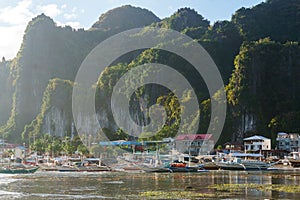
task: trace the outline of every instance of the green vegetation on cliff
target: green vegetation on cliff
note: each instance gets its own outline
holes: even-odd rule
[[[273,138],[278,131],[299,132],[300,128],[297,122],[300,119],[298,115],[300,107],[299,101],[300,99],[300,83],[299,79],[300,71],[300,45],[296,42],[291,42],[284,44],[271,41],[267,38],[254,42],[244,43],[239,54],[235,60],[235,69],[233,73],[228,86],[228,101],[233,108],[234,116],[240,116],[250,114],[254,116],[253,126],[256,133],[265,134],[270,137],[270,128],[272,126]]]
[[[107,31],[112,33],[116,33],[120,32],[134,28],[139,28],[144,27],[153,23],[161,20],[150,11],[145,9],[134,7],[129,5],[125,5],[125,6],[120,7],[110,10],[104,14],[102,14],[97,22],[92,25],[92,29],[98,29],[103,31]]]
[[[45,90],[41,107],[40,112],[36,117],[30,124],[25,126],[22,136],[23,140],[28,143],[32,142],[35,138],[39,138],[43,136],[41,134],[47,133],[52,136],[71,136],[72,116],[71,108],[72,104],[71,103],[73,84],[71,81],[63,80],[57,78],[49,81],[48,85]],[[54,119],[58,117],[61,119]],[[54,113],[58,111],[58,114]],[[62,122],[58,120],[64,120]],[[63,130],[63,132],[60,131]]]
[[[72,122],[71,105],[71,96],[74,78],[81,63],[88,53],[99,43],[114,34],[133,28],[150,26],[174,29],[191,37],[201,44],[209,53],[218,67],[226,87],[229,108],[220,143],[230,140],[239,140],[245,136],[255,133],[274,137],[277,131],[300,132],[299,124],[300,102],[299,96],[300,84],[299,80],[300,66],[299,34],[300,28],[300,4],[298,0],[269,0],[251,8],[241,8],[233,14],[231,21],[218,21],[212,24],[194,10],[190,8],[182,8],[169,17],[161,20],[148,10],[134,7],[128,5],[113,9],[100,16],[99,20],[88,30],[75,30],[70,27],[58,27],[52,19],[42,14],[33,19],[27,26],[22,45],[17,57],[11,62],[3,61],[0,65],[0,108],[1,116],[0,121],[2,125],[0,133],[5,133],[10,140],[20,141],[20,133],[27,140],[37,137],[44,133],[70,135]],[[123,55],[106,68],[99,78],[95,105],[99,119],[104,124],[103,131],[112,139],[125,139],[129,137],[115,123],[111,113],[109,100],[113,87],[120,77],[134,67],[151,62],[164,64],[172,67],[181,73],[191,84],[197,96],[201,110],[195,118],[200,118],[200,124],[199,133],[205,133],[210,119],[211,108],[209,95],[205,84],[201,76],[196,73],[190,63],[182,58],[169,52],[153,48],[154,49],[143,49]],[[131,116],[136,119],[136,123],[141,125],[149,123],[148,117],[141,108],[139,100],[144,100],[148,106],[158,103],[166,107],[167,114],[167,123],[155,139],[175,135],[180,121],[178,106],[180,98],[189,101],[189,91],[182,97],[176,97],[166,88],[156,85],[148,85],[140,88],[131,98]],[[59,117],[63,117],[64,125],[57,122]],[[147,34],[146,28],[141,34]],[[161,46],[165,45],[165,41],[161,41]]]

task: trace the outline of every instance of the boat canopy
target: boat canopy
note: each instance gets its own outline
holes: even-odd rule
[[[98,145],[105,146],[115,146],[130,145],[143,145],[139,142],[135,141],[103,141],[98,143],[100,144]]]
[[[231,153],[230,155],[233,157],[263,157],[263,155],[262,154],[258,154],[244,153]]]

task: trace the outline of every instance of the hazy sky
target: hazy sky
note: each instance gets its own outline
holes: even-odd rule
[[[158,0],[76,0],[12,0],[8,1],[0,0],[0,59],[3,55],[8,59],[14,58],[20,47],[24,31],[28,22],[34,17],[41,13],[44,13],[54,19],[55,22],[59,25],[69,25],[75,28],[83,28],[88,29],[99,17],[103,13],[111,9],[119,6],[128,4],[148,9],[160,18],[168,17],[175,12],[178,8],[189,7],[194,9],[205,18],[209,20],[212,23],[218,20],[230,20],[232,14],[240,7],[251,7],[263,1],[264,0]]]

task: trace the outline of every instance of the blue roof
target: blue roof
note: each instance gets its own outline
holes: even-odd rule
[[[121,145],[143,145],[139,142],[135,141],[124,141],[126,142],[121,142]]]
[[[237,157],[263,157],[263,155],[262,154],[258,154],[244,153],[231,153],[232,156]]]
[[[104,142],[99,142],[99,145],[104,146],[113,146],[120,145],[120,142],[118,141],[102,141]]]
[[[143,145],[139,142],[135,141],[102,141],[104,142],[99,142],[99,145],[104,146],[114,146],[129,145]]]
[[[18,148],[22,150],[26,150],[27,149],[23,146],[19,146],[15,147]]]

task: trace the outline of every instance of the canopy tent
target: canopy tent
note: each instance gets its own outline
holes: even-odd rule
[[[263,157],[263,155],[262,154],[258,154],[244,153],[231,153],[230,155],[233,157]]]
[[[119,145],[142,145],[142,143],[135,141],[126,141],[124,142],[123,142]]]
[[[133,145],[143,145],[139,142],[135,141],[103,141],[98,143],[100,144],[98,145],[105,146],[118,146]]]

